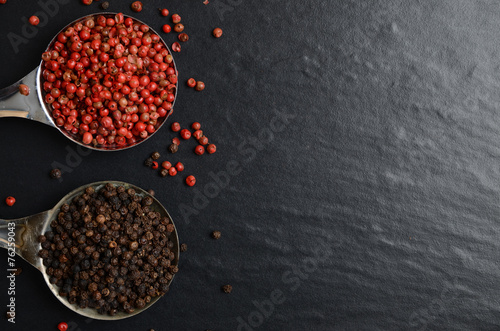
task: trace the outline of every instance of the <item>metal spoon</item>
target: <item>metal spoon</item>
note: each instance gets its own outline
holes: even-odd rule
[[[122,319],[136,315],[146,310],[159,300],[159,296],[154,298],[143,308],[137,309],[132,313],[128,314],[123,312],[119,312],[113,316],[99,314],[96,309],[88,308],[83,309],[74,304],[70,304],[66,298],[59,295],[59,288],[49,282],[49,277],[46,273],[46,267],[42,264],[43,260],[38,255],[42,245],[38,242],[38,237],[50,229],[50,222],[56,218],[61,206],[65,203],[70,203],[72,199],[81,194],[89,187],[93,187],[97,191],[108,183],[134,189],[141,197],[149,196],[153,198],[153,203],[149,208],[153,211],[158,212],[163,216],[167,216],[174,225],[174,229],[169,238],[174,244],[172,251],[175,257],[171,265],[178,265],[179,257],[179,243],[177,231],[171,217],[161,203],[144,190],[138,187],[128,183],[116,181],[101,181],[82,186],[69,193],[64,197],[50,210],[34,215],[22,218],[11,220],[0,220],[0,247],[8,249],[9,237],[9,223],[15,223],[15,252],[19,256],[41,271],[48,286],[55,296],[68,308],[81,315],[95,319],[104,320],[117,320]],[[173,279],[168,282],[169,286]]]
[[[0,89],[0,117],[17,117],[30,119],[38,121],[56,128],[68,138],[79,145],[95,150],[107,151],[122,150],[135,146],[148,139],[161,128],[166,121],[168,117],[159,118],[160,124],[156,131],[151,134],[146,138],[138,141],[132,145],[116,146],[111,147],[107,146],[95,147],[91,145],[85,145],[74,136],[56,125],[54,120],[51,115],[50,105],[45,102],[42,92],[43,92],[42,68],[43,60],[40,65],[22,79],[8,87]],[[75,23],[83,21],[89,18],[96,18],[101,15],[107,17],[114,17],[117,13],[100,13],[82,17],[72,22],[59,31],[50,42],[46,50],[51,49],[56,40],[58,34],[65,31],[69,27],[74,25]],[[19,88],[20,84],[24,84],[28,86],[30,90],[30,94],[26,96],[19,94]],[[171,55],[172,53],[164,40],[160,37],[161,41]],[[172,106],[174,105],[178,88],[178,83],[176,83],[175,96]],[[147,25],[138,19],[131,17],[136,22]],[[153,28],[149,27],[152,32],[160,36]],[[177,73],[175,61],[173,61],[174,68]],[[131,16],[123,15],[126,18]]]

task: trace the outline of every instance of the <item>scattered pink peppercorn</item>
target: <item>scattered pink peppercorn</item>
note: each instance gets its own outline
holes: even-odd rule
[[[205,85],[204,82],[200,81],[197,81],[196,83],[195,90],[200,91],[204,90],[205,89]]]
[[[193,130],[200,130],[201,126],[202,125],[198,122],[193,122],[191,126]]]
[[[205,150],[204,146],[200,145],[197,145],[195,148],[195,152],[197,155],[201,155],[204,154]]]
[[[176,168],[178,172],[182,172],[184,169],[184,165],[180,162],[179,162],[175,165],[175,169]]]
[[[57,325],[59,326],[57,326],[59,331],[67,331],[68,329],[68,324],[64,322],[62,322]]]
[[[196,182],[196,178],[192,175],[191,175],[187,177],[185,181],[188,186],[194,186]]]
[[[29,23],[34,26],[38,25],[40,21],[38,17],[33,15],[33,17],[32,15],[29,19]]]
[[[179,147],[180,143],[180,139],[176,137],[175,136],[172,140],[172,143],[178,145]]]
[[[180,15],[177,14],[173,14],[171,18],[173,23],[176,24],[180,22],[181,20],[181,19]]]
[[[136,1],[132,3],[131,6],[132,11],[137,12],[138,12],[142,11],[143,7],[143,5],[141,1]]]
[[[172,165],[169,161],[165,161],[161,163],[162,168],[169,170],[167,169],[169,169],[173,166]]]
[[[187,83],[188,87],[191,87],[192,88],[196,86],[196,80],[193,78],[189,78],[191,79],[188,79]]]
[[[21,94],[26,96],[29,95],[30,91],[29,87],[28,86],[24,84],[20,84],[19,86],[19,90]]]
[[[173,124],[172,122],[171,129],[172,131],[177,132],[181,130],[181,127],[179,123],[178,122],[174,122]]]
[[[203,135],[203,131],[198,129],[197,130],[193,132],[192,136],[196,139],[199,140]]]
[[[171,47],[173,49],[171,50],[175,52],[179,52],[181,51],[181,47],[179,43],[178,42],[174,42]]]
[[[210,154],[212,154],[216,152],[216,145],[214,144],[209,144],[207,147],[207,152]]]
[[[208,138],[205,136],[203,136],[199,138],[198,141],[201,145],[207,145],[208,143]]]
[[[177,169],[175,167],[171,167],[168,171],[170,176],[175,176],[177,173]]]
[[[5,201],[8,206],[13,206],[15,204],[16,200],[14,197],[10,196],[6,198]]]
[[[161,9],[163,8],[158,9],[160,10],[161,15],[166,17],[167,16],[169,15],[169,10],[165,8]]]
[[[158,166],[158,162],[154,161],[152,163],[152,169],[156,169],[154,170],[158,169],[159,165]]]
[[[166,33],[170,33],[171,31],[171,26],[167,24],[164,24],[162,27],[163,32]]]
[[[189,39],[189,35],[185,33],[180,33],[178,36],[179,41],[184,42],[188,41]]]
[[[212,35],[216,38],[220,38],[221,37],[223,32],[222,33],[222,29],[219,28],[215,28],[212,33],[214,34]]]
[[[182,138],[186,140],[187,140],[191,137],[191,133],[188,129],[184,129],[180,131],[182,132],[180,133]]]

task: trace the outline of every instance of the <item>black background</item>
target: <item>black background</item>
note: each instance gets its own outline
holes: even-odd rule
[[[146,1],[142,13],[132,14],[128,3],[114,0],[108,10],[134,15],[159,30],[169,19],[161,17],[156,8],[163,7],[181,15],[190,39],[175,56],[180,78],[180,87],[174,113],[168,122],[178,121],[185,127],[198,120],[209,138],[218,145],[217,154],[197,156],[193,153],[194,141],[183,142],[177,155],[168,154],[166,148],[175,135],[166,125],[151,139],[133,149],[117,152],[93,152],[76,160],[67,157],[78,148],[55,129],[33,121],[1,118],[0,123],[0,197],[15,196],[18,202],[12,207],[0,204],[0,216],[6,219],[20,217],[50,209],[61,197],[78,186],[100,180],[123,180],[154,191],[175,220],[181,243],[188,243],[188,251],[180,256],[180,270],[167,295],[145,312],[129,319],[111,322],[89,320],[68,310],[51,294],[39,272],[17,257],[23,272],[16,280],[16,330],[55,330],[58,323],[65,320],[73,330],[237,330],[242,320],[249,324],[239,330],[390,330],[498,330],[500,322],[498,239],[500,134],[498,113],[500,82],[499,35],[500,7],[495,0],[396,1],[392,0],[287,1],[213,0],[206,6],[199,0]],[[0,86],[7,87],[34,69],[51,37],[69,22],[81,16],[99,11],[98,2],[86,7],[76,0],[67,0],[38,32],[15,52],[5,33],[12,32],[22,36],[23,19],[42,9],[36,1],[10,1],[0,7],[0,60],[3,67]],[[187,170],[174,178],[162,178],[142,165],[145,158],[156,149],[164,159],[183,162]],[[228,176],[228,184],[218,191],[212,175],[238,162],[237,172]],[[61,183],[47,176],[54,162],[71,165]],[[203,93],[187,88],[184,83],[190,77],[206,82]],[[1,276],[0,289],[1,306],[7,305],[7,281]],[[191,189],[182,179],[193,173],[199,182]],[[211,37],[213,27],[221,27],[225,33],[219,40]],[[202,207],[197,192],[205,192],[212,196]],[[232,294],[223,294],[219,288],[226,283],[234,286]],[[223,233],[217,242],[209,235],[215,228]],[[198,208],[197,214],[187,216],[182,207]],[[274,294],[281,294],[280,302],[268,305]],[[0,310],[2,325],[13,328]],[[176,36],[172,33],[164,38],[170,46]],[[0,251],[0,260],[8,261],[6,251]]]

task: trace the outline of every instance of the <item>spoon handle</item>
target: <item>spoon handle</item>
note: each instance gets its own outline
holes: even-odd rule
[[[11,254],[15,253],[40,270],[41,264],[41,260],[38,256],[39,245],[38,240],[38,236],[42,234],[43,227],[49,215],[48,211],[22,218],[10,220],[4,220],[0,219],[0,247],[4,248],[9,250],[9,257],[12,258]]]
[[[23,78],[10,86],[0,89],[0,117],[17,117],[31,119],[53,126],[55,126],[48,117],[47,117],[42,109],[42,105],[39,99],[37,88],[37,73],[39,66]],[[20,84],[28,85],[30,92],[28,96],[22,95],[19,91]]]

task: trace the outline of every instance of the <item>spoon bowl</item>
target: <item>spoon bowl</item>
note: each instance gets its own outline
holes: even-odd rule
[[[0,246],[14,252],[36,268],[42,273],[46,283],[54,295],[68,308],[81,315],[95,319],[104,320],[117,320],[122,319],[136,315],[146,310],[159,300],[161,296],[154,297],[144,308],[136,309],[131,313],[119,312],[114,316],[99,314],[96,309],[90,308],[81,308],[74,304],[70,304],[66,298],[59,295],[59,287],[50,283],[42,258],[38,254],[42,246],[38,241],[38,237],[51,229],[50,224],[52,220],[56,219],[61,206],[66,203],[68,204],[76,197],[84,193],[88,187],[92,187],[96,192],[109,183],[115,186],[122,186],[126,188],[133,188],[139,196],[143,197],[150,196],[153,200],[153,204],[149,206],[150,210],[160,213],[162,217],[168,217],[174,226],[174,231],[170,234],[169,239],[174,244],[172,251],[175,257],[171,264],[177,267],[179,259],[179,243],[177,231],[172,219],[166,209],[162,206],[160,202],[143,189],[128,183],[116,181],[101,181],[82,186],[72,191],[65,196],[50,210],[30,216],[12,220],[0,220]],[[13,237],[8,233],[14,230],[14,245],[9,245],[9,238]],[[169,286],[173,280],[173,278],[168,283]]]
[[[158,118],[159,125],[154,132],[132,144],[126,144],[121,146],[115,145],[94,146],[90,144],[84,144],[79,137],[68,132],[62,127],[57,126],[51,112],[51,106],[45,102],[43,87],[43,60],[41,60],[40,65],[19,81],[7,87],[0,90],[0,117],[17,117],[35,120],[56,128],[69,139],[80,145],[90,149],[102,151],[108,151],[123,150],[137,145],[153,136],[163,125],[169,116],[171,111],[165,116]],[[45,51],[51,50],[59,34],[78,23],[83,22],[88,19],[96,18],[100,16],[109,17],[115,17],[116,13],[106,12],[104,13],[92,14],[77,19],[67,25],[57,33],[48,45]],[[160,37],[160,41],[167,50],[171,56],[173,54],[165,42],[157,32],[145,23],[131,16],[124,15],[124,18],[132,18],[135,23],[143,24],[148,26],[150,31]],[[22,95],[18,89],[21,84],[27,85],[30,91],[29,95]],[[178,88],[178,81],[175,85],[174,101],[172,103],[172,110],[176,99]],[[175,71],[177,73],[176,65],[173,59],[172,64]]]

